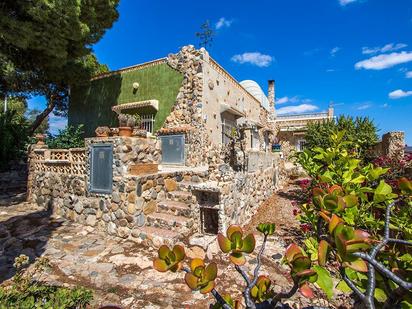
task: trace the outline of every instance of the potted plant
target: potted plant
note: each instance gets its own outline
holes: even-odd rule
[[[129,137],[131,136],[133,131],[133,127],[131,126],[129,126],[129,124],[133,124],[134,127],[134,123],[132,123],[132,120],[129,120],[129,118],[133,117],[127,114],[119,114],[118,118],[119,122],[119,136],[124,136]]]
[[[97,127],[95,131],[97,137],[108,137],[110,132],[110,128],[106,126],[101,126],[103,127]]]

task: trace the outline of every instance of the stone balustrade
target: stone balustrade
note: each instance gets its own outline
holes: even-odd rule
[[[50,172],[60,174],[73,175],[77,175],[82,176],[86,174],[86,148],[56,149],[42,149],[37,149],[33,150],[32,154],[30,159],[31,169],[37,172]]]

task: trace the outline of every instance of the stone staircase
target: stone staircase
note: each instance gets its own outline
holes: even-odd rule
[[[141,234],[145,234],[148,239],[156,239],[160,242],[169,244],[173,244],[185,237],[193,233],[196,218],[193,215],[193,208],[196,204],[196,197],[191,193],[189,181],[188,183],[183,181],[177,184],[179,185],[175,191],[168,192],[165,200],[158,202],[157,207],[157,211],[146,216],[146,225],[141,228]]]

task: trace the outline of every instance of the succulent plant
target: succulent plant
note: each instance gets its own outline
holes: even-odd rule
[[[350,208],[358,205],[358,196],[351,194],[345,194],[343,188],[337,185],[332,185],[327,191],[323,189],[317,187],[313,189],[313,202],[315,206],[324,211],[328,212],[332,212],[334,213],[342,211],[346,208]]]
[[[209,293],[214,288],[215,284],[214,280],[216,279],[217,275],[217,267],[216,263],[211,263],[206,266],[203,260],[198,258],[196,258],[191,261],[190,268],[191,272],[185,273],[185,280],[187,285],[193,290],[199,290],[203,294]]]
[[[255,248],[255,239],[253,234],[249,234],[243,239],[243,232],[240,226],[232,225],[227,229],[227,237],[220,233],[219,233],[217,237],[220,248],[224,253],[230,253],[229,257],[230,257],[231,262],[237,265],[241,265],[245,264],[246,260],[244,254],[245,253],[249,254],[253,252]]]
[[[308,281],[313,283],[317,281],[317,274],[315,270],[311,269],[312,265],[312,262],[310,258],[304,254],[304,252],[301,247],[293,243],[288,246],[286,250],[284,259],[291,269],[291,275],[294,281],[298,282],[299,288],[299,292],[306,297],[312,297],[313,293],[312,289],[308,286],[306,282]]]
[[[269,299],[274,296],[274,292],[271,288],[271,280],[266,276],[262,275],[258,277],[256,284],[252,287],[251,292],[251,296],[257,303],[261,303]]]
[[[334,214],[329,218],[325,214],[321,212],[321,216],[327,221],[329,222],[329,232],[332,236],[338,253],[338,259],[344,267],[349,267],[360,272],[367,272],[367,266],[366,262],[359,258],[352,256],[352,253],[367,249],[369,249],[371,241],[370,236],[367,232],[345,225],[343,220],[341,218]],[[319,264],[326,262],[326,249],[327,243],[323,242],[321,247],[321,242],[319,245]]]
[[[175,245],[171,251],[168,246],[162,245],[158,251],[158,257],[153,262],[153,268],[160,272],[165,272],[169,270],[175,272],[180,269],[181,265],[181,261],[185,258],[185,252],[183,247],[179,245]]]
[[[120,113],[118,116],[119,126],[122,127],[126,127],[127,125],[128,119],[128,115],[126,114]]]
[[[258,225],[256,229],[260,232],[266,236],[270,236],[273,235],[276,227],[275,224],[269,223],[262,223]]]

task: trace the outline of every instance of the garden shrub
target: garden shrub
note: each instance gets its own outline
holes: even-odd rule
[[[39,279],[35,280],[33,278],[34,275],[41,275],[43,271],[48,265],[48,260],[45,258],[40,258],[36,260],[32,272],[24,269],[29,260],[26,255],[21,255],[15,259],[14,265],[16,269],[16,273],[12,280],[11,286],[0,286],[0,308],[19,308],[30,309],[34,308],[57,309],[79,309],[87,307],[93,297],[91,291],[82,287],[68,288],[50,285],[43,283]]]
[[[58,149],[79,148],[84,147],[84,135],[83,124],[78,126],[68,126],[64,129],[59,131],[59,133],[55,136],[50,134],[46,139],[46,143],[50,149]]]
[[[22,158],[26,155],[26,146],[28,142],[27,127],[27,123],[25,119],[19,114],[15,110],[11,110],[4,113],[0,111],[0,170],[6,169],[8,165],[11,160],[18,160]]]

